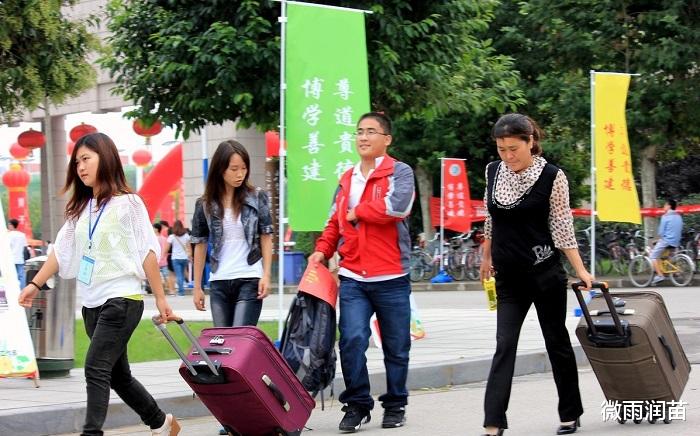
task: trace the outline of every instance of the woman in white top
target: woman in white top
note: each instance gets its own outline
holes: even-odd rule
[[[77,142],[68,165],[66,182],[63,191],[72,193],[65,210],[66,221],[57,235],[53,250],[42,268],[21,292],[18,303],[25,307],[31,307],[33,299],[47,280],[57,272],[65,279],[76,278],[77,293],[83,297],[82,311],[86,332],[90,339],[85,361],[85,372],[87,396],[87,410],[82,435],[101,435],[108,408],[111,387],[138,414],[154,435],[178,435],[180,427],[174,417],[162,411],[153,398],[131,374],[127,354],[127,344],[143,313],[144,305],[140,282],[147,277],[156,300],[156,304],[162,320],[175,317],[165,297],[158,269],[160,247],[151,227],[150,221],[142,199],[131,191],[127,185],[117,148],[109,137],[100,132],[81,137]]]
[[[205,310],[205,300],[201,285],[201,281],[207,249],[207,243],[211,244],[210,261],[211,267],[210,292],[212,315],[215,326],[223,327],[249,325],[256,325],[261,312],[262,301],[269,293],[272,250],[272,222],[267,194],[261,190],[256,190],[249,182],[250,159],[246,149],[238,142],[230,140],[221,143],[212,158],[204,195],[196,202],[193,220],[191,240],[195,244],[194,265],[194,305],[199,310]]]
[[[189,262],[191,258],[190,238],[180,220],[176,220],[173,225],[172,232],[167,239],[168,245],[166,251],[172,247],[172,252],[171,257],[174,271],[175,271],[178,289],[178,296],[185,296],[184,285],[185,277]]]

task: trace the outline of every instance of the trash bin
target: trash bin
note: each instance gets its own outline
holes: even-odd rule
[[[48,280],[34,299],[32,307],[26,310],[30,333],[33,342],[39,373],[42,378],[50,378],[68,376],[70,371],[74,366],[75,295],[75,286],[66,286],[70,281],[62,280],[56,274]],[[47,255],[28,259],[25,263],[25,271],[27,283],[32,280],[47,259]]]
[[[299,283],[303,274],[305,267],[304,252],[288,251],[290,252],[284,252],[284,283],[290,285]]]

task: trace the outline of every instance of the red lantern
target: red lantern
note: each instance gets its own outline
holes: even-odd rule
[[[75,146],[75,142],[71,140],[69,140],[66,145],[67,154],[70,156],[71,156]]]
[[[30,182],[31,177],[28,172],[21,167],[21,165],[15,163],[10,166],[10,170],[4,173],[2,179],[3,184],[11,191],[27,187]]]
[[[77,126],[72,128],[69,133],[69,136],[72,141],[77,142],[81,137],[91,133],[95,133],[98,131],[97,128],[88,124],[82,123]]]
[[[29,130],[21,133],[18,137],[17,141],[19,145],[25,148],[30,149],[38,148],[44,146],[46,141],[43,133],[39,131],[35,131],[30,128]]]
[[[14,159],[19,160],[23,160],[27,158],[31,152],[31,150],[27,148],[21,146],[16,142],[11,145],[9,150],[10,154]]]
[[[27,188],[30,182],[31,178],[29,173],[23,169],[21,165],[17,163],[10,164],[10,169],[3,174],[2,179],[2,183],[7,187],[8,193],[8,210],[9,216],[17,218],[20,223],[18,230],[26,233],[31,237],[31,223],[29,217],[29,213],[27,197]]]
[[[267,131],[265,133],[266,153],[266,157],[274,157],[279,156],[280,140],[279,133],[274,131]]]
[[[151,162],[152,156],[151,152],[146,149],[138,149],[133,153],[132,158],[135,164],[139,167],[145,167]]]
[[[148,138],[155,135],[159,134],[162,130],[162,126],[160,120],[155,120],[150,126],[146,124],[146,122],[140,119],[135,119],[132,126],[134,131],[137,135],[142,136]]]

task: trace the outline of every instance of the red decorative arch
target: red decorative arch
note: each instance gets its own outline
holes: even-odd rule
[[[182,144],[180,143],[167,153],[165,157],[158,162],[149,173],[138,193],[143,199],[147,209],[150,219],[153,220],[157,211],[163,200],[172,190],[178,187],[183,176],[182,163]]]

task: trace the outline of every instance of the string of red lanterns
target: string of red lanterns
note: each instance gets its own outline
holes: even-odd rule
[[[144,168],[150,164],[152,159],[152,154],[149,149],[150,143],[150,138],[158,134],[162,131],[162,125],[160,121],[156,120],[149,124],[145,120],[137,119],[132,123],[132,128],[135,133],[140,136],[145,137],[145,147],[135,150],[131,158],[138,168]]]

